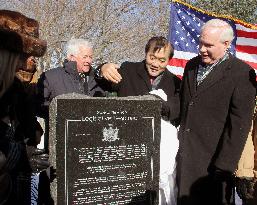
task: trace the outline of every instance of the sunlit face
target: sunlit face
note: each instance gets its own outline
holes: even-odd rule
[[[168,47],[164,47],[159,50],[158,50],[155,52],[153,52],[153,49],[152,46],[146,54],[146,66],[148,73],[151,77],[156,77],[165,71],[167,65],[168,65],[170,53],[170,48]]]
[[[203,63],[208,64],[212,64],[219,60],[219,59],[223,57],[226,51],[229,46],[229,42],[228,41],[222,42],[220,41],[220,37],[221,29],[219,29],[211,27],[206,27],[202,32],[200,38],[200,45],[199,50],[202,60]]]
[[[84,73],[89,72],[89,71],[91,67],[93,55],[93,50],[92,48],[84,47],[80,47],[79,50],[78,54],[74,55],[76,54],[70,56],[69,60],[74,61],[77,63],[77,69],[79,73]]]

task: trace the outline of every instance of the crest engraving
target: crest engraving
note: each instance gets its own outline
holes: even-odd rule
[[[108,128],[104,127],[103,130],[103,137],[102,141],[106,141],[111,142],[121,139],[119,137],[118,139],[118,134],[119,130],[116,126],[115,130],[113,127],[113,124],[108,124],[109,127]]]

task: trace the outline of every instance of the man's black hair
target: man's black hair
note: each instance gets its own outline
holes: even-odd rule
[[[164,37],[160,36],[154,36],[156,37],[152,37],[148,42],[145,47],[145,53],[148,53],[151,47],[152,49],[153,47],[153,52],[159,51],[162,48],[171,46],[170,47],[170,52],[169,59],[171,59],[173,57],[174,53],[174,48],[172,44]]]

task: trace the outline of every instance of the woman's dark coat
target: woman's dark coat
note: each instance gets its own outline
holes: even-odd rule
[[[30,200],[30,176],[32,169],[26,149],[26,145],[36,145],[35,139],[36,137],[36,132],[38,123],[36,119],[31,99],[24,90],[22,83],[16,78],[15,78],[12,84],[0,99],[0,140],[0,182],[1,186],[0,191],[0,204],[10,205],[17,204],[29,204]],[[2,120],[6,118],[10,119],[10,125]],[[9,202],[6,202],[7,198]]]
[[[247,135],[249,131],[252,117],[256,92],[255,77],[254,70],[244,63],[235,57],[229,56],[229,59],[223,62],[212,70],[212,71],[198,87],[196,81],[197,68],[200,62],[200,58],[196,57],[189,61],[186,66],[182,82],[181,93],[181,120],[179,134],[180,145],[177,159],[178,167],[177,171],[178,189],[178,204],[203,204],[208,205],[213,204],[218,205],[225,196],[221,188],[222,184],[218,184],[211,174],[215,167],[225,171],[222,173],[233,173],[235,170],[245,143]]]

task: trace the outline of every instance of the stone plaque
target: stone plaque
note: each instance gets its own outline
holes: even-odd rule
[[[73,94],[58,96],[50,105],[50,161],[56,170],[57,177],[51,187],[52,193],[56,204],[61,205],[104,204],[158,204],[159,174],[160,115],[160,101],[153,96],[149,96],[118,98],[92,98]]]

